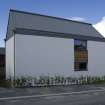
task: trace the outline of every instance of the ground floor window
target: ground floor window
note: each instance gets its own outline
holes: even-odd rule
[[[89,70],[87,68],[88,58],[88,54],[87,45],[87,41],[83,40],[76,40],[78,39],[74,40],[74,67],[75,71],[84,71]]]
[[[87,71],[87,62],[75,62],[75,71]]]

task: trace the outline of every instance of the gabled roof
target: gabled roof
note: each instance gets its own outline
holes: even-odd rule
[[[0,48],[0,55],[5,55],[5,48],[1,47]]]
[[[98,32],[95,29],[91,24],[82,22],[72,21],[74,20],[69,20],[61,18],[49,16],[33,13],[26,12],[22,11],[14,10],[10,10],[9,17],[8,25],[7,30],[6,40],[7,40],[12,36],[14,35],[14,31],[16,33],[22,34],[35,35],[47,36],[58,37],[73,38],[89,40],[105,41],[104,37]]]

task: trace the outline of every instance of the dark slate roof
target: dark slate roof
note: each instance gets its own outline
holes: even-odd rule
[[[14,35],[14,31],[16,33],[32,35],[50,36],[57,37],[74,38],[81,39],[85,39],[90,40],[105,41],[104,37],[99,33],[98,33],[92,25],[88,23],[73,21],[74,20],[69,20],[61,18],[49,16],[33,13],[26,12],[22,11],[14,10],[10,10],[9,17],[8,25],[7,30],[6,40],[7,40],[12,36]]]
[[[5,55],[5,48],[0,48],[0,55]]]

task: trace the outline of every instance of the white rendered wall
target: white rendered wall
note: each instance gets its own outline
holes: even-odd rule
[[[15,65],[16,63],[15,69],[16,67],[15,71],[16,77],[19,76],[33,76],[46,75],[50,75],[52,76],[57,75],[61,75],[65,76],[72,75],[72,74],[74,71],[74,40],[72,39],[59,38],[51,37],[40,36],[24,35],[17,35],[16,33],[15,38],[16,38],[15,43]]]
[[[14,36],[12,37],[8,40],[6,42],[6,79],[13,77],[14,77]]]
[[[88,41],[88,65],[89,75],[95,75],[98,76],[96,75],[100,76],[105,75],[105,42],[100,42],[92,41]]]
[[[88,56],[88,71],[74,71],[74,40],[72,39],[59,38],[51,37],[38,36],[26,35],[22,35],[16,34],[15,37],[16,38],[15,41],[15,75],[18,76],[30,76],[49,75],[58,75],[67,76],[71,76],[75,77],[83,75],[85,76],[89,75],[93,75],[96,76],[96,75],[100,76],[105,75],[105,43],[103,42],[89,41],[87,42]]]

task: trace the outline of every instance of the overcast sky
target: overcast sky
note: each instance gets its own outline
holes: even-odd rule
[[[15,9],[25,11],[38,13],[47,15],[60,17],[69,19],[73,19],[74,20],[88,22],[94,24],[95,28],[99,30],[104,36],[105,34],[105,28],[104,30],[105,24],[105,0],[0,0],[0,46],[4,46],[4,42],[3,39],[5,38],[7,25],[8,19],[9,10],[11,9]]]

